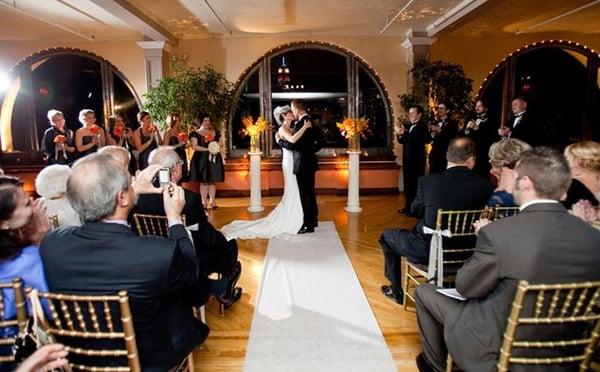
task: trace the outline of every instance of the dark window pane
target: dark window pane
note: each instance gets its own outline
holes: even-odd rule
[[[361,147],[383,147],[387,145],[387,135],[388,123],[385,106],[385,101],[373,79],[367,71],[361,66],[359,69],[359,117],[366,117],[369,121],[369,126],[371,133],[365,138],[361,139]]]
[[[260,116],[259,80],[259,73],[257,69],[249,78],[242,90],[237,102],[237,105],[235,110],[231,127],[232,145],[232,149],[245,149],[249,148],[250,138],[246,136],[242,136],[241,132],[243,128],[242,121],[242,117],[251,116],[255,119]]]
[[[114,112],[124,117],[128,126],[136,130],[139,126],[137,122],[137,114],[139,110],[135,97],[123,79],[117,74],[113,72],[112,74],[113,78],[114,94]]]

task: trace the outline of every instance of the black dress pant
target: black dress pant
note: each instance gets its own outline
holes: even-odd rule
[[[238,248],[237,241],[233,239],[219,246],[203,244],[196,231],[192,231],[192,236],[193,238],[197,256],[199,260],[200,268],[201,273],[208,274],[213,273],[217,273],[225,275],[235,264],[238,260]]]
[[[316,171],[303,171],[296,174],[297,183],[298,183],[300,197],[304,216],[304,225],[308,227],[314,227],[317,225],[318,217],[318,209],[315,188],[315,177]]]
[[[402,276],[401,269],[401,257],[404,256],[411,262],[424,264],[428,263],[429,255],[429,249],[427,243],[412,231],[401,229],[390,229],[384,231],[379,240],[384,255],[385,273],[386,277],[394,287],[396,291],[401,291],[401,280]]]

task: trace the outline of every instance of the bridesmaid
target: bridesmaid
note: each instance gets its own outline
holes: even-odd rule
[[[224,160],[219,152],[215,154],[209,154],[209,144],[212,142],[220,143],[221,134],[212,126],[210,116],[206,115],[202,115],[200,128],[191,134],[190,139],[190,143],[194,153],[190,166],[190,180],[200,182],[200,192],[203,204],[205,209],[209,207],[213,209],[218,208],[215,202],[216,190],[215,182],[224,182]]]
[[[138,112],[137,119],[141,126],[133,133],[135,146],[139,154],[139,169],[140,171],[144,169],[148,166],[148,158],[151,151],[157,148],[162,141],[158,128],[152,123],[150,113],[144,111]]]
[[[130,162],[128,167],[130,174],[135,174],[136,170],[136,163],[137,163],[134,152],[135,146],[134,148],[133,132],[126,123],[125,118],[118,114],[109,117],[109,131],[107,134],[107,144],[122,147],[129,151],[130,155]]]
[[[74,138],[73,133],[70,129],[66,128],[64,115],[60,111],[52,109],[48,111],[47,116],[51,125],[52,126],[45,131],[42,141],[42,151],[47,162],[47,165],[58,164],[66,165],[72,162],[74,153],[76,149],[74,145]]]
[[[101,147],[105,145],[105,136],[104,131],[100,126],[96,125],[96,119],[94,111],[90,109],[82,109],[79,114],[79,120],[83,127],[78,129],[75,136],[75,142],[80,158],[97,151]]]
[[[186,151],[186,145],[188,144],[187,135],[181,128],[181,119],[178,113],[171,113],[167,118],[167,123],[170,128],[165,134],[163,145],[172,146],[179,156],[183,163],[182,168],[182,181],[185,182],[189,180],[188,165]]]

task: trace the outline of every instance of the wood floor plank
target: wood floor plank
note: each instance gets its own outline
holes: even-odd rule
[[[401,306],[386,298],[380,293],[380,285],[387,283],[383,273],[383,256],[378,241],[381,232],[388,228],[398,227],[411,228],[417,221],[398,214],[398,208],[404,205],[402,198],[395,196],[367,196],[361,198],[362,213],[349,215],[345,210],[346,197],[326,195],[318,197],[319,209],[319,221],[333,221],[376,318],[399,371],[418,371],[414,360],[421,350],[415,311],[403,311]],[[205,344],[194,352],[195,371],[241,371],[243,367],[251,324],[258,293],[268,241],[264,239],[255,240],[239,240],[239,254],[243,269],[239,284],[244,292],[240,301],[227,310],[224,318],[220,314],[216,301],[212,298],[207,307],[207,320],[211,332]],[[235,219],[256,219],[268,214],[279,201],[279,197],[262,198],[266,210],[257,214],[251,214],[246,210],[248,198],[218,199],[219,209],[215,211],[210,211],[210,219],[216,227],[220,227]]]

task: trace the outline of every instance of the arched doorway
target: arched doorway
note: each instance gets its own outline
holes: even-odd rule
[[[71,48],[54,48],[38,52],[20,61],[11,71],[11,84],[2,96],[2,108],[0,112],[0,127],[3,162],[7,164],[33,164],[41,161],[40,142],[43,134],[49,125],[46,115],[49,109],[58,109],[64,113],[67,125],[70,129],[75,130],[81,126],[77,118],[80,109],[89,108],[95,111],[98,122],[106,124],[110,115],[121,114],[133,125],[137,124],[136,115],[141,106],[141,101],[130,83],[118,69],[104,58],[84,50]]]
[[[346,144],[334,124],[347,116],[356,117],[366,116],[370,121],[371,135],[361,143],[364,151],[370,155],[390,154],[392,141],[391,128],[390,124],[393,117],[389,96],[380,78],[367,62],[349,50],[329,43],[312,41],[286,44],[270,50],[248,67],[238,80],[235,87],[236,94],[229,127],[229,153],[234,157],[239,157],[246,153],[249,143],[249,138],[239,135],[242,126],[241,119],[245,116],[264,116],[269,122],[273,122],[272,109],[279,105],[288,104],[292,99],[301,98],[307,102],[311,115],[316,122],[325,129],[327,146],[321,151],[320,156],[333,156],[345,150]],[[279,152],[271,133],[265,133],[262,138],[261,149],[266,156],[278,156]]]
[[[488,104],[491,116],[499,118],[499,122],[505,123],[510,116],[510,102],[514,96],[524,96],[528,102],[528,110],[535,118],[540,144],[562,146],[585,139],[600,140],[600,57],[596,52],[585,46],[571,41],[550,40],[533,43],[517,50],[507,56],[492,70],[480,88],[478,98],[484,99]]]

